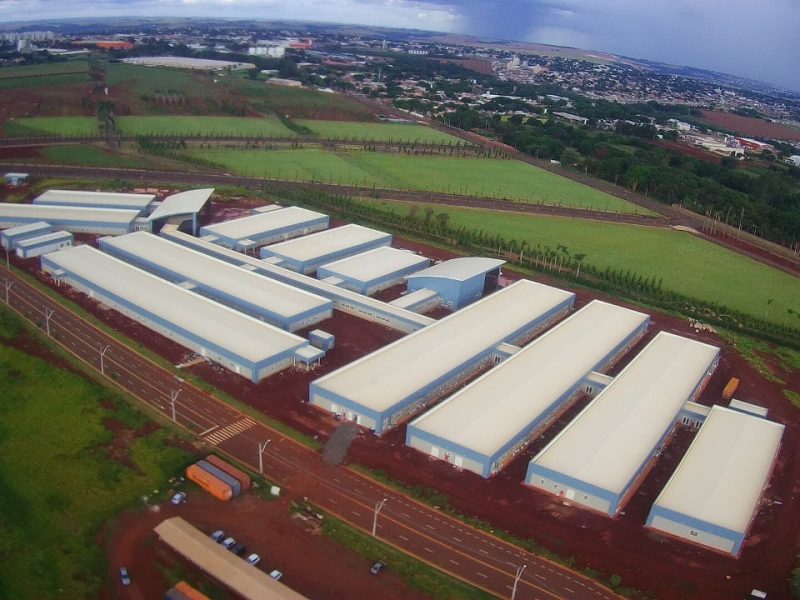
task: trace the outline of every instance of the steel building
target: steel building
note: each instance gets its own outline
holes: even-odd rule
[[[18,257],[25,259],[36,257],[65,248],[72,246],[73,242],[73,235],[65,231],[59,231],[45,234],[38,236],[17,240],[13,246]]]
[[[434,290],[442,299],[442,303],[449,308],[458,309],[480,298],[486,293],[497,290],[500,273],[500,268],[506,261],[498,259],[475,257],[462,257],[441,262],[428,268],[406,276],[408,284],[408,292],[412,293],[423,290]]]
[[[153,209],[148,219],[151,223],[151,229],[156,232],[168,221],[173,219],[192,218],[192,233],[197,234],[198,214],[203,210],[214,191],[214,188],[203,188],[176,193],[167,197]]]
[[[9,172],[4,174],[4,179],[5,183],[11,187],[17,187],[28,184],[30,180],[30,174],[26,173],[13,172]]]
[[[390,245],[393,237],[389,234],[355,224],[350,224],[261,248],[260,256],[275,265],[304,274],[314,273],[321,265],[375,248]]]
[[[204,357],[256,382],[293,364],[295,352],[309,344],[306,340],[175,285],[86,245],[82,245],[45,255],[41,259],[42,269],[50,274],[57,283],[65,283]]]
[[[99,192],[68,190],[47,190],[33,200],[33,204],[39,205],[68,206],[91,208],[112,209],[135,210],[141,215],[148,213],[155,198],[153,194],[116,193],[108,192]]]
[[[0,228],[13,227],[43,221],[50,223],[55,229],[73,232],[113,235],[117,235],[131,232],[140,225],[137,221],[139,214],[136,210],[107,209],[42,205],[0,203]]]
[[[564,498],[568,501],[613,516],[619,511],[638,485],[666,441],[684,405],[698,395],[716,367],[719,356],[719,348],[661,331],[580,414],[570,423],[529,463],[525,484]]]
[[[256,273],[332,300],[334,308],[361,318],[372,321],[403,332],[412,332],[432,324],[435,320],[372,298],[322,282],[314,278],[278,267],[248,255],[240,253],[183,233],[169,225],[160,231],[162,237]]]
[[[122,236],[99,239],[101,250],[136,266],[250,315],[289,331],[293,331],[307,327],[332,316],[333,304],[330,300],[267,278],[146,232],[138,232]]]
[[[386,246],[385,246],[323,265],[317,271],[318,278],[332,284],[366,295],[370,295],[402,282],[405,276],[428,266],[430,262],[427,258],[406,250],[402,250]]]
[[[36,222],[14,227],[0,231],[0,245],[8,251],[12,250],[15,242],[24,239],[31,237],[35,237],[53,232],[53,226],[43,220]]]
[[[767,485],[779,448],[784,426],[756,416],[719,406],[714,406],[702,427],[667,484],[654,503],[646,522],[647,526],[670,535],[723,552],[738,556],[758,507],[762,493]]]
[[[530,281],[522,280],[491,295],[472,305],[312,382],[309,395],[310,403],[371,429],[378,435],[402,422],[447,393],[480,368],[497,359],[497,345],[524,341],[569,311],[574,301],[574,294]]]
[[[601,372],[609,368],[643,336],[649,323],[649,315],[595,300],[541,336],[505,361],[409,424],[406,435],[406,444],[432,457],[448,461],[457,467],[488,477],[497,472],[576,399],[583,393],[591,392],[595,383],[587,378],[594,372]]]
[[[259,211],[252,215],[201,227],[199,233],[205,239],[239,251],[247,251],[263,245],[272,244],[300,236],[327,229],[330,218],[325,214],[294,206],[263,212]]]

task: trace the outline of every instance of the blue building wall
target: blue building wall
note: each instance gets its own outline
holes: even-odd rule
[[[662,507],[653,505],[646,521],[646,527],[652,528],[657,517],[659,517],[678,525],[678,529],[685,528],[687,535],[683,536],[686,540],[704,545],[702,533],[707,533],[730,541],[733,545],[731,555],[738,556],[745,539],[745,533],[732,530]],[[697,538],[691,535],[692,530],[697,533]],[[671,532],[678,536],[678,532]]]
[[[16,240],[14,244],[17,256],[24,259],[37,257],[67,247],[72,246],[73,242],[73,235],[67,232],[62,232],[63,234],[58,238],[31,244],[18,245],[21,240]]]
[[[263,260],[264,259],[273,257],[281,259],[279,266],[304,274],[309,274],[314,272],[320,266],[328,263],[373,249],[390,245],[393,237],[389,234],[386,235],[375,240],[354,245],[344,249],[316,256],[306,260],[297,260],[285,255],[280,254],[280,249],[274,250],[269,247],[261,248],[260,255]]]
[[[431,289],[437,292],[444,300],[444,305],[453,310],[461,308],[481,298],[483,294],[485,274],[480,274],[464,281],[460,281],[438,277],[415,277],[408,280],[408,293],[423,289]]]
[[[33,237],[36,237],[47,233],[51,233],[54,229],[52,225],[48,223],[45,223],[40,226],[30,230],[22,232],[16,232],[10,229],[0,232],[0,245],[7,250],[13,249],[15,242]]]
[[[112,235],[121,235],[133,231],[133,221],[126,223],[112,223],[101,221],[79,221],[63,219],[56,219],[48,218],[47,222],[53,225],[54,229],[67,231],[75,233],[90,233]],[[43,220],[43,216],[39,216],[30,218],[17,217],[13,218],[0,216],[0,228],[14,227]]]

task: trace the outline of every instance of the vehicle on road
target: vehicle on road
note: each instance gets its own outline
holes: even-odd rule
[[[281,571],[277,570],[272,570],[269,574],[274,580],[279,581],[282,577],[283,575]]]
[[[223,530],[217,530],[210,535],[211,539],[220,544],[225,537],[225,534]]]
[[[231,550],[236,544],[236,543],[235,539],[231,537],[227,537],[221,542],[223,547],[229,550]]]
[[[174,494],[170,500],[173,505],[178,505],[186,502],[187,496],[186,492],[181,491]]]
[[[238,556],[242,556],[246,554],[246,550],[247,550],[245,545],[241,543],[237,543],[232,547],[228,549]]]
[[[131,580],[129,573],[126,567],[121,567],[119,570],[120,579],[123,586],[130,586]]]
[[[254,566],[258,564],[261,560],[261,558],[258,554],[254,553],[253,553],[248,556],[247,555],[246,561],[250,564]]]
[[[387,563],[382,561],[378,561],[371,566],[370,571],[373,575],[378,575],[382,573],[387,567]]]

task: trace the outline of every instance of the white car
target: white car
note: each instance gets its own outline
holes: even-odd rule
[[[171,503],[174,505],[178,505],[184,503],[187,498],[187,493],[182,491],[174,494],[171,499]]]
[[[235,539],[231,537],[227,537],[222,543],[222,546],[226,549],[230,550],[236,543]]]
[[[246,561],[250,564],[255,566],[256,565],[261,561],[261,557],[257,554],[253,553],[248,556],[247,555]]]
[[[269,573],[269,574],[274,580],[278,581],[282,578],[283,574],[278,570],[274,570]]]

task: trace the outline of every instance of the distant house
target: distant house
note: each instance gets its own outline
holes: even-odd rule
[[[793,156],[789,156],[786,160],[787,163],[797,167],[800,167],[800,155],[791,155]]]
[[[563,112],[553,112],[552,115],[560,119],[573,124],[582,125],[586,125],[588,122],[588,118],[583,117],[569,113]]]
[[[29,182],[30,176],[28,173],[10,172],[4,175],[4,180],[6,184],[12,187],[17,187],[25,185]]]
[[[765,151],[775,152],[775,149],[773,145],[749,138],[737,137],[735,139],[739,146],[748,152],[761,153]]]

